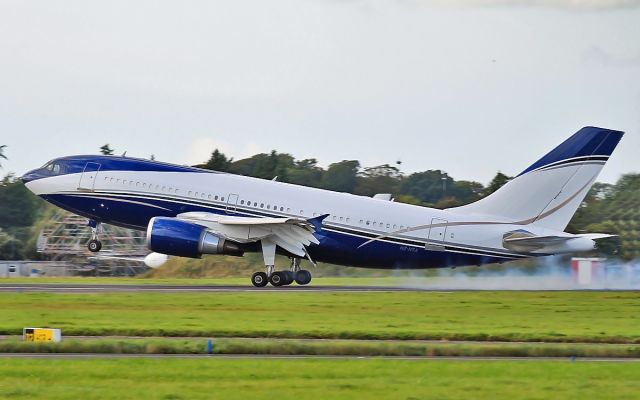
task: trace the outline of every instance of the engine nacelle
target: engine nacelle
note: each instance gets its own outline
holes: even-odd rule
[[[244,252],[236,243],[230,242],[225,239],[207,231],[207,227],[173,218],[161,217],[156,217],[151,219],[147,231],[147,245],[150,250],[157,253],[176,256],[194,258],[199,258],[204,254],[216,254],[238,256],[242,256]]]

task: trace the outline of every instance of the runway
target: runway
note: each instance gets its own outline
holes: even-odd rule
[[[426,356],[348,356],[340,355],[336,356],[316,355],[281,355],[247,354],[228,355],[204,354],[116,354],[94,353],[0,353],[0,358],[23,359],[127,359],[134,358],[157,359],[228,359],[232,360],[253,359],[294,360],[308,359],[323,360],[389,360],[412,361],[492,361],[496,362],[513,361],[527,362],[542,361],[567,362],[596,362],[619,363],[635,363],[640,362],[640,358],[586,358],[550,357],[476,357]]]
[[[69,292],[92,293],[115,292],[253,292],[257,293],[262,292],[295,293],[304,292],[397,292],[428,291],[424,289],[406,287],[360,286],[288,286],[276,287],[268,286],[261,288],[257,288],[250,285],[180,285],[136,284],[63,284],[39,283],[27,284],[23,283],[15,284],[9,284],[1,283],[0,292],[18,292],[22,291],[37,292]]]
[[[463,289],[457,288],[453,289],[403,286],[354,286],[332,285],[286,286],[278,287],[268,286],[261,288],[257,288],[250,285],[172,285],[150,284],[79,284],[57,283],[0,283],[0,292],[37,292],[82,293],[133,292],[215,292],[292,293],[335,292],[437,292],[445,293],[452,292],[482,291],[484,289]],[[545,289],[536,290],[507,289],[489,289],[493,291],[575,291],[573,290]],[[628,289],[621,290],[613,289],[580,289],[580,291],[628,291]]]

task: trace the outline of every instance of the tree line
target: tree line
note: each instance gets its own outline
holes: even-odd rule
[[[381,193],[388,193],[394,195],[396,201],[439,208],[448,208],[473,202],[491,193],[507,182],[511,178],[500,172],[497,173],[489,184],[485,186],[478,182],[465,180],[456,180],[443,170],[430,170],[404,175],[397,165],[384,164],[370,167],[363,167],[358,160],[345,160],[330,164],[326,169],[319,166],[316,158],[296,160],[292,155],[275,151],[255,155],[251,157],[235,161],[216,149],[207,162],[195,166],[200,168],[266,179],[276,179],[283,182],[366,196],[371,196]]]

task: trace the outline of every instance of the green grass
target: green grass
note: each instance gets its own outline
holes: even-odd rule
[[[391,399],[577,399],[636,399],[640,390],[640,363],[598,363],[533,361],[525,362],[503,361],[412,361],[367,359],[363,360],[284,360],[262,359],[231,360],[215,359],[137,359],[61,360],[3,359],[0,365],[0,398],[17,399],[231,399]]]
[[[640,345],[539,343],[493,343],[489,342],[461,343],[402,341],[338,340],[260,339],[218,338],[213,340],[212,353],[217,354],[305,355],[393,356],[504,357],[568,357],[615,358],[640,358]],[[0,341],[0,353],[92,353],[115,354],[207,354],[207,341],[203,339],[133,338],[107,339],[103,338],[79,339],[66,339],[59,343],[42,343],[24,342],[15,338]]]
[[[20,334],[23,327],[33,326],[62,328],[63,334],[89,335],[196,336],[234,336],[300,338],[423,339],[578,342],[640,343],[640,319],[638,315],[639,294],[632,292],[456,292],[318,293],[247,292],[217,293],[134,293],[62,294],[22,292],[10,293],[0,293],[0,334]]]

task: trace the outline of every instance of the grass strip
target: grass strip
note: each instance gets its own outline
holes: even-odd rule
[[[132,358],[127,359],[3,359],[0,363],[0,398],[15,399],[131,399],[172,400],[223,399],[227,400],[264,399],[294,400],[305,399],[472,399],[476,400],[515,399],[563,399],[615,400],[637,399],[640,391],[640,363],[624,363],[532,361],[483,361],[463,362],[455,360],[420,361],[365,359],[304,359],[286,360],[264,359],[154,359]]]
[[[394,341],[388,342],[346,341],[337,340],[317,341],[267,339],[256,340],[241,339],[214,339],[213,344],[213,354],[305,355],[364,356],[425,356],[506,357],[583,357],[606,358],[640,358],[640,346],[627,345],[579,344],[516,343],[427,343]],[[0,342],[0,353],[90,353],[113,354],[207,354],[207,341],[203,339],[172,340],[168,339],[124,339],[120,340],[108,339],[66,340],[60,343],[33,343],[11,339]]]
[[[229,293],[64,293],[2,292],[0,296],[0,334],[18,335],[28,326],[60,328],[64,335],[108,336],[163,336],[364,339],[504,341],[550,342],[640,343],[640,318],[636,317],[640,294],[636,292],[499,292],[323,293],[237,292]]]

